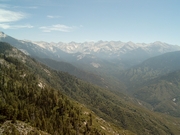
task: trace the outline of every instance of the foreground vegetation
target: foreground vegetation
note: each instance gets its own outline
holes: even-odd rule
[[[64,135],[69,134],[73,135],[74,134],[105,134],[100,131],[99,132],[97,128],[93,127],[92,114],[84,115],[82,110],[79,106],[72,102],[63,95],[59,91],[55,90],[50,87],[46,86],[41,86],[41,84],[38,80],[32,73],[28,71],[27,67],[15,59],[10,57],[3,56],[4,58],[3,64],[0,64],[1,73],[0,74],[0,84],[1,82],[0,88],[1,92],[0,94],[1,98],[0,103],[0,122],[4,122],[7,120],[12,120],[12,123],[16,123],[17,120],[24,121],[35,127],[38,129],[45,131],[51,134],[56,134],[56,133]]]

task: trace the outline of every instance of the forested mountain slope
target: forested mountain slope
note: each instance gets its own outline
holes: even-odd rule
[[[117,77],[121,79],[120,80],[128,84],[130,92],[131,91],[133,91],[133,89],[144,84],[144,83],[149,81],[160,76],[165,75],[172,72],[180,69],[180,61],[179,63],[180,57],[180,51],[174,51],[176,52],[172,52],[166,53],[162,55],[154,57],[151,58],[138,65],[118,74]]]
[[[142,86],[136,89],[136,90],[133,95],[137,98],[148,103],[152,105],[152,109],[155,111],[157,111],[169,114],[173,116],[180,117],[180,70],[173,72],[157,78],[150,81],[146,83]]]
[[[177,52],[172,52],[168,53],[155,57],[149,59],[138,65],[127,70],[119,75],[119,77],[127,86],[128,92],[134,96],[132,97],[134,97],[151,105],[152,106],[148,106],[148,108],[152,110],[165,113],[173,116],[180,117],[180,102],[179,104],[180,86],[179,82],[180,80],[180,51],[175,51]],[[147,107],[147,106],[148,105],[143,105]]]
[[[35,75],[35,71],[31,70],[26,64],[26,62],[30,62],[31,59],[22,54],[16,49],[5,43],[0,43],[0,71],[1,69],[0,76],[0,123],[1,121],[0,133],[5,134],[27,134],[29,135],[44,134],[44,135],[48,133],[53,134],[60,134],[64,135],[67,134],[71,135],[80,134],[93,134],[97,135],[102,134],[112,134],[120,132],[115,130],[111,126],[107,124],[99,118],[92,112],[80,104],[76,102],[71,100],[59,91],[54,89],[47,84],[43,84],[39,77]],[[19,121],[25,122],[30,124],[29,128],[26,128],[22,125],[27,125]],[[102,126],[109,129],[109,133],[107,130],[102,131]],[[39,131],[41,130],[46,131],[47,133]],[[15,59],[17,58],[23,60],[21,61]],[[125,131],[129,134],[131,132]],[[22,133],[22,130],[26,132]],[[17,57],[14,58],[12,56]],[[3,124],[1,123],[6,122]]]
[[[0,61],[1,65],[1,87],[1,96],[0,109],[1,122],[8,120],[12,120],[13,123],[19,120],[27,122],[33,126],[52,134],[58,133],[63,135],[66,131],[69,134],[109,134],[114,134],[118,133],[121,134],[124,132],[127,134],[136,134],[140,135],[149,134],[156,135],[169,134],[179,134],[179,120],[162,114],[160,115],[137,106],[133,105],[130,98],[122,94],[121,97],[112,93],[105,89],[92,85],[67,74],[67,73],[55,71],[39,63],[15,49],[6,44],[7,43],[0,43],[1,57]],[[100,116],[107,121],[113,123],[117,128],[113,126],[108,126],[109,124],[103,120],[98,118],[96,115]],[[69,99],[69,97],[79,102],[78,103]],[[85,106],[91,109],[93,111],[89,111]]]
[[[66,72],[81,79],[82,80],[86,81],[99,86],[106,88],[110,90],[121,91],[121,92],[124,91],[125,93],[125,87],[123,83],[119,82],[119,80],[111,76],[103,75],[102,76],[98,74],[94,74],[94,73],[83,70],[76,67],[71,64],[61,61],[56,61],[52,59],[46,59],[48,58],[41,59],[43,58],[37,58],[36,56],[36,60],[37,60],[51,68],[57,70],[57,71],[61,71]]]

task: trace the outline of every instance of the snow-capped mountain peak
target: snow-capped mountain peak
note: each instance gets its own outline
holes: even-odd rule
[[[3,38],[7,37],[7,36],[4,32],[0,32],[0,37]]]
[[[43,58],[49,58],[69,62],[75,62],[73,61],[79,62],[84,61],[84,63],[88,63],[87,65],[91,63],[94,67],[99,67],[100,64],[102,68],[103,66],[102,61],[109,61],[110,63],[113,61],[117,63],[125,62],[126,63],[130,61],[132,61],[130,65],[137,64],[151,57],[153,57],[168,52],[176,51],[180,50],[180,46],[167,44],[167,43],[160,42],[148,43],[150,44],[142,43],[125,42],[117,41],[106,41],[90,42],[78,43],[74,42],[66,43],[61,42],[55,43],[50,43],[42,41],[37,41],[39,42],[32,41],[18,40],[5,34],[2,32],[0,32],[0,41],[7,42],[19,49],[23,51],[23,52],[32,56],[35,56]],[[94,63],[98,63],[99,64],[94,64]]]

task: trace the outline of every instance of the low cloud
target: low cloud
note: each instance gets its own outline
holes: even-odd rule
[[[47,18],[53,19],[57,18],[61,18],[61,16],[56,16],[48,15]]]
[[[71,27],[64,25],[60,24],[56,24],[58,25],[46,26],[40,27],[40,30],[41,28],[43,32],[50,32],[55,31],[68,32],[72,32],[75,28],[76,27]]]
[[[38,9],[38,7],[36,6],[19,6],[6,4],[0,4],[0,7],[4,9],[4,8],[9,9]],[[12,12],[14,11],[9,11]],[[2,0],[0,0],[0,1],[1,1]],[[7,11],[7,10],[6,9],[6,11]]]
[[[38,7],[36,6],[27,6],[29,7],[21,6],[12,6],[12,8],[16,8],[27,9],[38,9]]]
[[[0,9],[0,28],[5,29],[13,29],[28,28],[33,28],[33,26],[28,24],[22,25],[16,25],[15,22],[16,22],[27,17],[28,16],[24,13],[20,12],[9,11],[11,10]]]
[[[5,29],[14,29],[27,28],[33,28],[33,26],[31,25],[14,25],[5,23],[3,24],[0,23],[0,28]]]
[[[0,23],[14,22],[20,20],[27,17],[26,16],[24,13],[11,11],[2,9],[0,9]]]

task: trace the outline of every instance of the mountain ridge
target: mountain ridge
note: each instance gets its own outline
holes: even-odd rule
[[[151,80],[147,83],[138,88],[135,88],[135,92],[133,93],[134,97],[135,97],[143,101],[152,105],[152,109],[155,111],[162,112],[171,115],[171,116],[180,117],[180,89],[179,91],[180,82],[179,84],[180,78],[180,69],[173,72],[171,72],[156,78]]]
[[[0,41],[8,42],[9,43],[21,50],[23,50],[32,56],[36,56],[42,58],[52,58],[56,60],[70,62],[76,61],[77,63],[84,64],[80,61],[83,59],[89,58],[93,63],[95,59],[103,60],[101,59],[103,59],[114,62],[113,61],[115,60],[123,64],[128,67],[130,67],[126,65],[127,61],[131,62],[133,63],[129,65],[135,65],[151,57],[153,57],[164,53],[169,52],[180,50],[180,46],[174,45],[172,45],[165,43],[157,41],[153,43],[145,44],[147,43],[120,42],[122,41],[108,41],[90,42],[78,43],[74,42],[66,43],[61,42],[57,43],[53,43],[53,42],[50,43],[42,41],[36,41],[38,42],[33,41],[17,40],[9,36],[2,32],[1,31],[0,37]],[[103,66],[103,63],[99,63],[101,65]]]
[[[180,117],[180,103],[179,96],[178,96],[180,93],[179,89],[180,83],[179,85],[180,75],[180,65],[179,61],[180,57],[180,51],[176,51],[174,52],[170,52],[154,57],[148,59],[143,62],[142,63],[120,73],[120,74],[116,76],[119,77],[121,81],[125,83],[125,86],[127,86],[127,90],[133,97],[149,104],[151,107],[144,105],[144,106],[155,111],[162,112],[176,117]]]
[[[121,81],[122,80],[125,82],[130,83],[131,81],[131,85],[137,83],[142,84],[146,82],[156,78],[175,71],[180,69],[180,65],[179,61],[180,55],[180,51],[176,51],[174,52],[170,52],[154,57],[150,58],[146,60],[140,64],[126,70],[118,75]]]
[[[143,109],[138,106],[133,105],[129,100],[131,100],[126,96],[122,95],[123,98],[121,98],[107,90],[100,88],[96,86],[93,86],[67,74],[62,72],[53,71],[45,66],[42,65],[34,60],[23,54],[19,54],[17,51],[13,50],[14,53],[8,51],[5,56],[5,60],[17,66],[14,70],[17,70],[17,72],[13,72],[13,70],[8,71],[7,73],[16,73],[10,75],[17,80],[8,82],[14,84],[12,85],[8,85],[8,90],[14,92],[10,89],[14,86],[16,90],[22,90],[29,87],[34,88],[38,86],[38,91],[33,92],[42,92],[42,94],[38,94],[34,95],[32,99],[30,98],[24,98],[22,99],[30,101],[33,99],[40,99],[36,103],[54,103],[56,98],[52,98],[53,102],[51,100],[49,97],[45,97],[48,92],[53,94],[47,95],[55,96],[58,91],[50,92],[54,90],[49,90],[43,89],[44,85],[51,85],[51,87],[56,88],[70,97],[82,103],[94,111],[97,114],[102,117],[107,119],[109,121],[113,122],[123,129],[131,131],[129,134],[135,133],[136,134],[162,134],[173,134],[178,132],[176,126],[172,126],[174,119],[163,115],[163,117],[167,117],[172,120],[167,122],[163,120],[161,115],[156,114],[150,111]],[[31,83],[27,87],[23,87],[23,89],[18,89],[18,86],[24,86],[20,83],[17,83],[18,79],[25,81],[26,83],[30,82],[26,79],[22,79],[20,75],[24,75],[29,78]],[[12,56],[12,55],[17,58],[29,68],[28,72],[23,71],[18,71],[18,68],[22,70],[24,68],[21,64],[20,65],[16,59],[8,56]],[[29,90],[24,92],[27,94],[33,91]],[[75,110],[77,109],[68,109],[68,106],[66,111]],[[43,98],[36,98],[41,95],[44,96]],[[49,106],[45,105],[41,107],[51,107]],[[5,79],[6,85],[8,80],[9,79]],[[54,110],[56,110],[60,113],[57,109],[55,106]],[[11,103],[12,100],[6,100]],[[9,70],[8,68],[4,68],[5,70]],[[68,101],[64,101],[65,103],[69,103]],[[23,55],[24,60],[23,60],[21,55]],[[36,82],[37,78],[40,81]],[[16,94],[20,93],[15,91]],[[52,112],[56,113],[56,111],[52,111]],[[46,102],[50,100],[51,102]],[[179,124],[176,122],[177,126]]]
[[[96,117],[95,113],[90,110],[82,104],[79,103],[62,94],[62,90],[53,89],[53,83],[48,83],[44,81],[46,80],[43,76],[52,76],[58,72],[53,72],[49,69],[24,54],[20,51],[6,43],[0,42],[0,82],[1,83],[0,88],[0,133],[6,134],[15,133],[22,133],[21,129],[27,131],[23,135],[29,133],[29,135],[33,135],[37,134],[40,135],[40,131],[35,130],[40,129],[48,133],[53,134],[70,134],[74,135],[77,134],[81,135],[86,133],[91,134],[97,135],[102,134],[109,134],[113,135],[116,134],[116,130],[121,132],[121,130],[112,125],[112,126],[104,120],[102,118]],[[61,86],[63,81],[68,81],[68,75],[59,73],[58,75],[62,77]],[[25,122],[26,124],[31,125],[30,130],[24,127],[22,122]],[[94,123],[93,128],[90,123],[90,116]],[[131,134],[130,130],[124,132]],[[62,85],[60,89],[65,89]],[[47,134],[42,132],[41,132],[41,134]],[[43,75],[41,73],[47,74]],[[18,125],[23,126],[19,127]],[[68,86],[65,87],[68,88]]]

